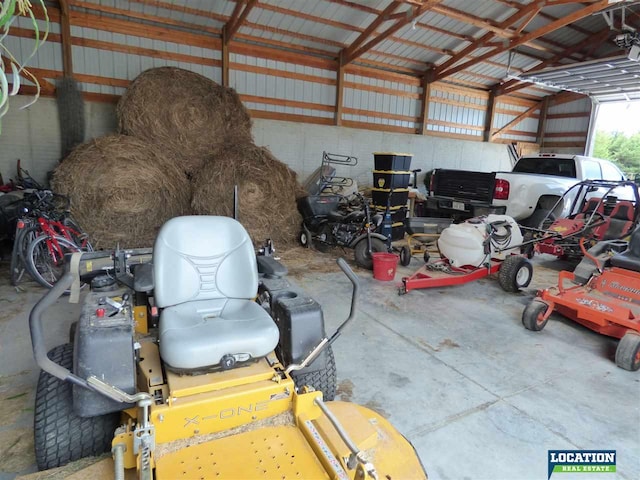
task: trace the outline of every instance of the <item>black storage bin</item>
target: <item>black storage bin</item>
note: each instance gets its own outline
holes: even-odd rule
[[[403,239],[405,234],[405,226],[404,222],[398,222],[392,224],[392,232],[391,237],[392,241],[395,241]]]
[[[392,223],[403,222],[407,215],[407,207],[403,206],[398,206],[394,207],[390,207],[390,210]],[[384,215],[386,211],[386,207],[375,206],[375,212]]]
[[[375,170],[394,171],[410,171],[411,160],[413,155],[405,153],[383,152],[374,152],[374,166]]]
[[[341,197],[337,195],[320,195],[316,196],[308,196],[298,199],[297,204],[298,210],[305,219],[310,217],[327,215],[332,211],[337,209]]]
[[[373,204],[376,206],[386,207],[389,197],[391,189],[372,188],[372,196]],[[391,195],[390,204],[391,207],[400,206],[406,206],[408,199],[409,190],[406,188],[404,189],[394,189]]]
[[[411,172],[407,171],[393,171],[373,170],[373,186],[376,188],[392,188],[396,189],[401,188],[408,188],[411,176]]]

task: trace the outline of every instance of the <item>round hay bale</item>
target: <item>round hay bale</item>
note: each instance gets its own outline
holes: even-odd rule
[[[196,214],[233,216],[233,185],[238,185],[239,220],[247,230],[256,246],[262,244],[268,237],[273,240],[277,248],[291,245],[295,240],[302,220],[296,206],[296,198],[302,194],[302,188],[297,181],[297,174],[286,165],[275,158],[268,149],[249,144],[227,144],[211,161],[207,162],[193,178],[192,208]]]
[[[142,73],[133,81],[119,101],[117,107],[118,124],[120,133],[136,136],[170,150],[182,164],[185,171],[190,174],[196,171],[209,156],[218,150],[225,142],[239,142],[243,143],[251,141],[251,119],[235,90],[221,86],[206,77],[190,71],[173,67],[161,67],[147,70]]]
[[[76,148],[55,170],[52,182],[53,187],[57,192],[70,197],[72,215],[89,235],[94,247],[109,249],[115,247],[117,243],[126,248],[151,247],[158,231],[164,222],[173,217],[190,213],[190,185],[185,173],[158,148],[138,138],[121,135],[111,135],[90,141]]]

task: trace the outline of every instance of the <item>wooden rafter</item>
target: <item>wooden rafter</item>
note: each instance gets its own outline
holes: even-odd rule
[[[367,39],[381,24],[388,19],[383,14],[391,15],[399,5],[399,2],[394,1],[372,23],[359,37],[354,43],[347,48],[341,58],[344,65],[350,63],[357,58],[361,56],[375,46],[395,33],[401,28],[408,24],[428,10],[443,0],[426,0],[418,7],[414,7],[408,10],[399,18],[395,19],[395,23],[387,28],[386,30],[373,38],[363,45]]]
[[[496,35],[494,31],[489,31],[464,48],[449,59],[437,67],[434,73],[436,77],[440,75],[445,71],[465,59],[469,57],[472,52],[479,48],[486,46],[486,44],[494,39]],[[500,24],[499,26],[501,30],[505,30],[511,25],[526,17],[528,13],[536,7],[535,5],[529,5],[516,12]]]
[[[491,135],[492,140],[501,134],[505,132],[524,120],[535,115],[536,111],[546,108],[552,105],[557,105],[577,100],[584,97],[582,95],[571,92],[558,92],[558,93],[545,97],[521,113],[505,125],[494,131]]]
[[[609,28],[607,27],[595,33],[590,37],[568,48],[564,51],[551,58],[532,67],[528,71],[538,70],[544,68],[556,65],[562,60],[567,58],[572,54],[578,52],[591,45],[599,45],[603,40],[609,36],[610,32]],[[502,95],[515,92],[520,89],[529,87],[531,84],[527,82],[522,82],[517,79],[512,79],[499,86],[497,90],[497,95]]]
[[[232,15],[224,27],[224,34],[223,43],[228,44],[246,19],[253,8],[258,2],[258,0],[248,0],[246,4],[239,1],[237,2]]]
[[[392,1],[376,18],[359,36],[351,45],[344,50],[343,55],[347,60],[371,35],[383,23],[388,21],[390,15],[394,13],[397,8],[403,3],[399,1]]]
[[[71,33],[71,25],[69,11],[69,5],[67,0],[59,0],[60,10],[60,26],[62,51],[63,69],[64,77],[73,78],[72,48]]]
[[[545,26],[533,31],[513,38],[504,46],[494,48],[489,52],[476,57],[463,63],[458,63],[464,58],[458,58],[455,65],[451,64],[446,68],[438,67],[435,74],[437,79],[440,80],[448,76],[468,68],[487,59],[533,40],[556,30],[576,21],[599,11],[605,8],[609,5],[608,0],[600,0],[579,10],[565,16]],[[535,4],[531,4],[519,12],[520,14]],[[548,0],[547,5],[554,5],[559,4],[556,2],[551,3]]]

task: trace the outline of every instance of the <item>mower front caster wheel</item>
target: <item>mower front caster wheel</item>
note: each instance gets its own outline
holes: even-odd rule
[[[505,292],[517,292],[521,289],[527,287],[531,281],[533,274],[533,268],[531,262],[525,257],[517,255],[513,255],[505,258],[498,273],[498,282]]]
[[[540,331],[544,328],[548,321],[548,317],[544,318],[549,306],[543,302],[535,299],[529,303],[523,312],[522,317],[522,322],[525,328],[532,331]]]
[[[629,331],[621,339],[616,350],[615,359],[616,365],[619,367],[629,371],[636,371],[640,369],[640,334]]]

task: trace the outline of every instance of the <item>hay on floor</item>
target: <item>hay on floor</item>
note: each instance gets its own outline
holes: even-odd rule
[[[190,185],[186,175],[165,152],[143,140],[133,137],[121,135],[111,135],[93,140],[76,148],[55,170],[52,185],[57,192],[70,197],[72,215],[89,235],[94,247],[109,249],[119,243],[121,247],[150,247],[163,223],[173,217],[190,213]]]
[[[139,137],[170,151],[181,164],[185,172],[192,174],[202,166],[204,160],[226,143],[245,143],[251,141],[251,119],[235,90],[221,86],[206,77],[190,71],[173,67],[162,67],[147,70],[139,75],[130,85],[118,103],[117,112],[120,133]]]

